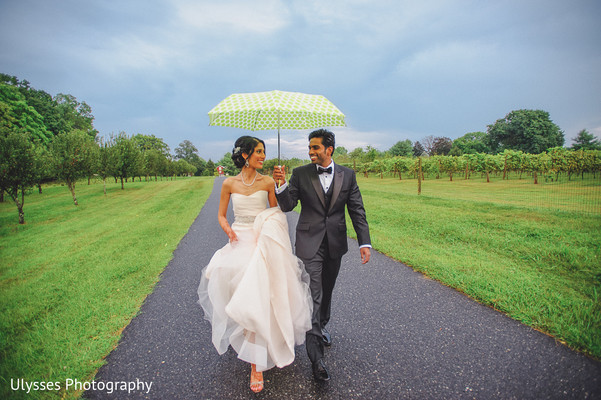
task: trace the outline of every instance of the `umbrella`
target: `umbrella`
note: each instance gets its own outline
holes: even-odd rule
[[[210,125],[242,128],[253,131],[262,130],[278,129],[278,163],[280,158],[280,129],[308,129],[329,126],[346,126],[344,114],[324,96],[274,90],[267,92],[232,94],[223,100],[208,113],[210,120]]]

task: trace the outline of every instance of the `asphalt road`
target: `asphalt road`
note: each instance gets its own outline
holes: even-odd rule
[[[249,390],[249,365],[239,360],[231,349],[220,357],[211,343],[210,324],[203,319],[197,296],[200,273],[215,251],[227,242],[227,237],[221,230],[216,220],[221,179],[216,179],[212,194],[176,250],[153,293],[148,296],[139,313],[124,331],[119,345],[108,357],[96,377],[98,387],[113,382],[142,382],[152,385],[149,391],[140,384],[133,390],[88,390],[83,397],[91,399],[242,399],[251,398],[278,399],[472,399],[601,399],[601,363],[571,350],[557,341],[416,272],[410,268],[375,251],[369,264],[360,265],[357,242],[349,239],[349,253],[343,257],[342,267],[334,294],[332,316],[329,329],[333,337],[333,346],[326,350],[326,362],[333,379],[327,384],[315,384],[304,346],[297,347],[297,358],[293,364],[282,369],[275,368],[265,373],[265,389],[256,395]],[[287,215],[292,233],[298,216],[292,212]]]

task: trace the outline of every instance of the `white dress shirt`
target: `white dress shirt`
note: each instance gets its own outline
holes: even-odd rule
[[[325,193],[327,193],[331,184],[333,179],[334,169],[334,162],[332,161],[326,168],[332,168],[332,172],[330,173],[324,172],[318,175],[320,182],[323,188]],[[322,166],[317,165],[316,166],[318,170]]]
[[[324,189],[324,193],[328,191],[333,179],[334,169],[334,162],[332,161],[330,165],[325,168],[332,167],[332,171],[330,174],[326,173],[318,174],[319,179],[323,189]],[[287,186],[287,180],[282,185],[278,187],[276,185],[276,193],[279,194],[284,191]],[[320,165],[316,164],[316,169],[319,169]]]

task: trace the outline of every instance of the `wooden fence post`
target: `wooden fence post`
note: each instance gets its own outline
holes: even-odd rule
[[[418,159],[418,195],[421,195],[421,191],[422,175],[422,161],[420,156]]]

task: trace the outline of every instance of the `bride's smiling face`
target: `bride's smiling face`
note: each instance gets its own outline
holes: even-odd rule
[[[266,158],[265,149],[262,143],[259,142],[254,149],[253,153],[248,157],[249,166],[256,169],[262,169],[265,158]]]

